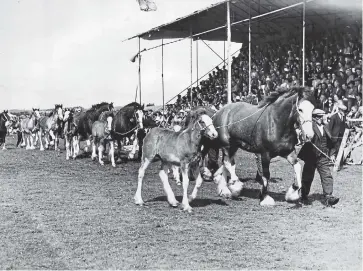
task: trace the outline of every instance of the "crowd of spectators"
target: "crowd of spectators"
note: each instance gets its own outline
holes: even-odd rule
[[[310,87],[314,90],[317,101],[317,107],[324,110],[328,117],[336,113],[339,104],[343,104],[347,107],[346,114],[349,127],[358,131],[362,129],[361,122],[355,122],[356,119],[362,118],[362,26],[350,26],[341,31],[334,30],[323,33],[310,34],[306,41],[305,56],[305,85]],[[253,46],[251,56],[251,91],[249,91],[248,64],[248,49],[244,45],[240,50],[238,55],[232,57],[232,102],[243,101],[256,104],[279,86],[290,87],[302,85],[302,45],[297,39],[291,39],[280,44],[274,43]],[[201,105],[210,107],[217,110],[227,103],[227,68],[223,66],[212,71],[206,80],[202,80],[199,85],[188,89],[184,96],[178,95],[174,104],[167,105],[165,112],[159,110],[153,114],[157,121],[166,126],[180,123],[190,108]]]

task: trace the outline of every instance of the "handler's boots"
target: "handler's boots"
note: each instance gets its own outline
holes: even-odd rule
[[[339,202],[339,198],[332,196],[327,196],[325,199],[325,205],[328,207],[335,205]]]

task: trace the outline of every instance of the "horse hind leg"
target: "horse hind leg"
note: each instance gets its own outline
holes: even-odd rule
[[[142,198],[142,185],[145,172],[147,168],[150,163],[150,160],[146,159],[144,159],[139,169],[138,176],[138,184],[136,192],[134,197],[135,203],[136,204],[141,206],[145,203],[144,202]]]
[[[200,172],[199,171],[198,178],[197,176],[195,186],[189,198],[189,202],[193,201],[197,196],[198,190],[201,186],[203,182],[203,179]]]
[[[101,141],[98,145],[98,151],[99,163],[102,165],[104,165],[104,163],[102,159],[103,159],[103,153],[104,149],[103,144]]]
[[[227,169],[231,177],[228,183],[228,187],[231,192],[233,197],[238,197],[240,194],[243,188],[243,183],[241,182],[236,174],[235,170],[236,166],[235,161],[235,155],[238,149],[237,147],[230,147],[227,149],[223,149],[224,155],[223,163],[225,168]]]
[[[173,177],[175,180],[177,185],[180,186],[181,184],[180,176],[179,171],[179,167],[174,165],[172,165],[172,169]]]
[[[96,151],[97,145],[96,147],[97,143],[97,138],[95,137],[93,137],[92,144],[92,152],[91,159],[94,161],[96,159],[97,155]]]
[[[189,201],[187,193],[188,193],[189,179],[188,173],[189,167],[189,166],[187,163],[186,165],[182,165],[181,170],[182,168],[182,172],[183,182],[182,180],[183,188],[183,196],[182,203],[183,211],[192,212],[192,208],[189,204]]]
[[[162,182],[164,190],[167,196],[167,199],[169,203],[172,207],[176,207],[178,206],[178,202],[176,199],[168,180],[168,173],[167,175],[168,170],[168,166],[164,164],[163,163],[159,172],[159,176]]]
[[[112,141],[109,142],[110,146],[109,154],[111,161],[111,163],[113,167],[117,167],[116,166],[114,155],[115,152],[114,147],[114,142]]]
[[[270,177],[269,164],[270,166],[270,157],[268,153],[263,153],[265,154],[261,154],[261,156],[256,155],[256,160],[258,164],[258,166],[262,167],[262,175],[259,173],[256,174],[262,179],[262,188],[260,194],[260,205],[263,206],[271,206],[275,205],[275,202],[273,198],[268,195],[268,185]],[[259,164],[258,158],[259,159],[261,159]]]
[[[44,151],[45,150],[42,142],[42,133],[41,128],[38,132],[38,135],[40,143],[40,151]]]

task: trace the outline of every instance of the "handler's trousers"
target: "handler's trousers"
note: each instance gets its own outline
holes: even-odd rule
[[[330,161],[326,157],[322,156],[321,157],[317,157],[316,161],[309,161],[305,162],[303,169],[302,176],[302,196],[305,197],[309,194],[312,182],[314,178],[316,168],[320,176],[323,190],[324,196],[328,196],[332,195],[333,191],[333,178],[329,167]]]

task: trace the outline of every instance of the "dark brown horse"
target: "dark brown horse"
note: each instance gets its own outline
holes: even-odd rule
[[[217,169],[218,150],[222,148],[223,156],[223,165],[214,173],[215,182],[218,183],[218,191],[220,195],[228,197],[238,195],[243,187],[235,172],[235,163],[234,156],[239,148],[256,154],[258,169],[256,178],[260,181],[262,179],[263,184],[261,192],[260,205],[274,205],[274,200],[268,194],[268,184],[270,177],[269,165],[272,158],[279,156],[286,158],[294,168],[296,174],[297,186],[295,184],[289,189],[288,193],[295,192],[289,199],[298,199],[299,190],[301,187],[301,167],[297,160],[297,155],[294,148],[297,142],[296,125],[299,125],[307,141],[313,136],[312,121],[312,114],[315,104],[315,100],[313,92],[306,88],[300,88],[284,89],[280,88],[274,93],[267,97],[257,106],[242,102],[235,103],[226,105],[213,116],[213,123],[218,132],[218,139],[207,143],[204,152],[210,150],[209,155],[210,161],[209,165],[213,170]],[[230,173],[231,179],[227,188],[227,172]]]
[[[130,138],[135,132],[139,128],[143,129],[143,120],[144,116],[143,111],[144,107],[139,104],[135,102],[133,102],[121,108],[115,115],[112,121],[112,126],[111,135],[114,140],[117,140],[118,155],[120,156],[122,146],[121,144],[121,140],[126,137]],[[113,153],[109,155],[115,155]]]
[[[114,108],[112,103],[101,102],[103,103],[97,104],[92,106],[92,108],[84,112],[73,112],[73,124],[74,128],[72,132],[73,133],[73,137],[72,141],[74,150],[73,151],[73,158],[76,158],[79,152],[79,142],[86,140],[87,142],[86,152],[91,144],[89,138],[92,134],[92,124],[97,121],[102,112],[107,111],[112,111]]]

